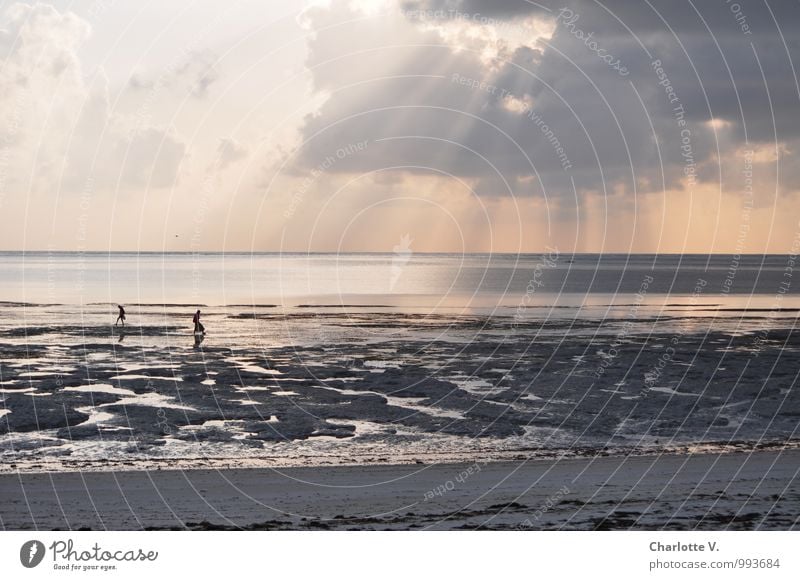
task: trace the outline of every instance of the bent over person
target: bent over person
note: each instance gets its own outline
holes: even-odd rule
[[[115,323],[115,326],[117,326],[121,320],[123,327],[125,324],[125,318],[126,320],[125,312],[124,308],[120,305],[118,305],[119,312],[118,317]]]
[[[199,308],[193,316],[194,330],[195,333],[205,333],[205,329],[203,325],[200,321],[200,315],[201,313]]]

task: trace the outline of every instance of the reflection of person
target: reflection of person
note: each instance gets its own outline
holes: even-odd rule
[[[193,319],[194,327],[194,333],[205,333],[205,329],[203,325],[200,321],[200,317],[201,311],[198,309],[194,315]]]
[[[119,313],[118,317],[115,323],[116,327],[121,320],[123,327],[125,324],[125,318],[126,320],[125,312],[124,308],[120,305],[118,305]]]

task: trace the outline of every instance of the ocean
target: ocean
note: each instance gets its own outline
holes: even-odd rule
[[[776,294],[798,295],[800,283],[791,284],[794,257],[778,255],[634,255],[600,254],[560,255],[556,249],[546,254],[418,254],[401,250],[391,254],[143,253],[0,252],[0,297],[6,302],[55,303],[72,305],[102,303],[241,305],[279,304],[293,307],[304,303],[334,305],[384,305],[413,308],[514,306],[526,294],[547,295],[536,304],[546,306],[563,302],[576,306],[600,296],[599,303],[637,293],[646,275],[653,278],[646,293],[662,297],[691,295],[700,277],[709,283],[704,292],[712,301],[718,298],[739,306],[766,298],[769,304]],[[534,279],[534,293],[528,287]]]
[[[390,254],[157,253],[0,253],[0,452],[5,470],[64,470],[148,466],[164,462],[189,468],[213,465],[279,465],[396,462],[641,453],[674,453],[794,445],[800,414],[797,314],[800,310],[800,281],[793,280],[795,256],[666,255],[512,254],[420,254],[403,247]],[[200,308],[207,336],[194,337],[191,316]],[[118,303],[127,309],[126,327],[114,327]]]

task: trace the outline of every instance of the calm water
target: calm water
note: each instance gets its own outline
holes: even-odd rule
[[[347,305],[383,305],[416,308],[517,306],[525,296],[525,304],[554,305],[605,304],[644,289],[644,298],[670,295],[680,297],[696,293],[699,278],[707,283],[700,290],[707,302],[770,307],[777,295],[790,296],[800,293],[800,283],[792,283],[788,256],[662,255],[465,255],[443,254],[150,254],[0,253],[0,301],[58,304],[121,303],[125,304],[286,305],[312,304]]]

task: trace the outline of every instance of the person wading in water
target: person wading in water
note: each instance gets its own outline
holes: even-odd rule
[[[121,320],[123,326],[125,326],[125,321],[126,317],[124,308],[120,305],[118,305],[119,312],[118,317],[115,323],[115,326],[117,326]]]
[[[200,321],[200,317],[201,311],[198,309],[194,315],[193,319],[194,327],[194,333],[200,333],[205,334],[205,329],[203,325]]]

